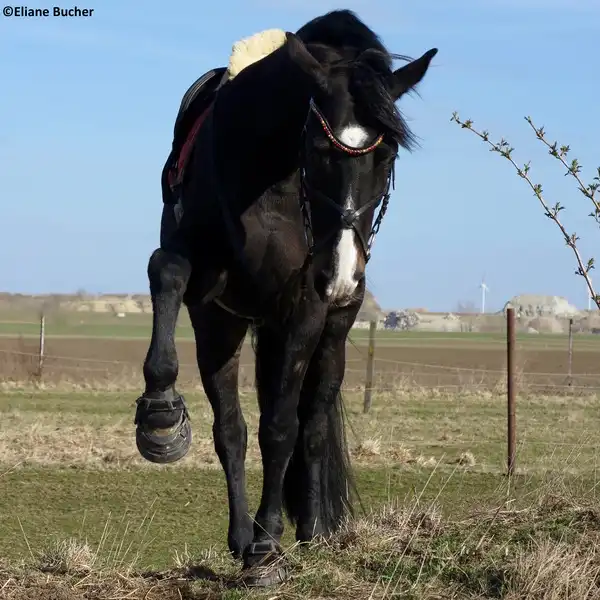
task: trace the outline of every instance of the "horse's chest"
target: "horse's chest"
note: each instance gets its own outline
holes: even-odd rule
[[[293,232],[281,230],[276,232],[260,232],[250,230],[245,237],[243,263],[227,270],[227,283],[223,291],[215,301],[222,308],[238,316],[252,320],[260,320],[264,315],[271,300],[275,300],[282,291],[288,281],[301,266],[305,257],[300,241]]]

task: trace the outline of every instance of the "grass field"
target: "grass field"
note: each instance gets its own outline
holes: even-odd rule
[[[572,385],[567,386],[567,341],[565,335],[518,336],[517,379],[518,472],[510,479],[504,475],[506,455],[505,344],[504,334],[377,333],[373,407],[367,415],[361,412],[368,331],[354,330],[347,354],[346,396],[349,420],[349,443],[364,508],[337,536],[306,551],[294,547],[289,527],[284,538],[293,575],[288,584],[267,592],[245,591],[235,584],[239,568],[225,553],[227,510],[224,478],[211,444],[212,415],[200,387],[190,326],[183,318],[178,332],[179,384],[190,404],[194,437],[191,453],[181,462],[164,468],[142,461],[134,445],[134,400],[142,389],[141,368],[150,333],[150,322],[144,314],[121,320],[109,315],[74,315],[48,321],[43,376],[38,379],[37,325],[22,314],[0,323],[0,416],[0,599],[234,600],[244,598],[295,600],[302,598],[373,599],[508,598],[512,600],[600,599],[600,513],[597,502],[599,426],[600,346],[597,336],[574,336]],[[256,508],[261,485],[252,350],[247,344],[242,351],[241,383],[244,412],[249,425],[248,482],[252,511]]]
[[[50,336],[69,337],[90,337],[132,339],[148,339],[151,331],[151,315],[131,313],[122,319],[108,313],[88,313],[66,312],[48,316],[46,323],[46,334]],[[430,332],[378,330],[377,335],[379,342],[389,342],[393,344],[403,340],[418,341],[429,344],[461,342],[470,341],[474,343],[483,342],[505,343],[505,335],[504,331],[490,332]],[[39,318],[34,314],[0,313],[0,336],[39,337]],[[523,342],[537,346],[546,346],[564,342],[565,334],[544,334],[536,336],[520,332],[517,336]],[[182,310],[178,323],[177,336],[182,339],[193,339],[193,332],[187,313]],[[582,334],[577,336],[580,343],[599,344],[597,335]],[[355,339],[366,340],[368,336],[368,329],[354,329],[351,336]]]
[[[224,479],[212,449],[210,409],[202,394],[189,395],[195,441],[189,455],[178,464],[163,467],[144,462],[136,452],[133,434],[133,396],[121,393],[46,392],[30,390],[0,393],[0,549],[8,566],[0,567],[0,588],[8,598],[246,598],[370,598],[388,598],[395,587],[398,597],[512,597],[495,594],[490,559],[505,546],[513,553],[532,552],[533,541],[557,560],[561,555],[600,528],[586,511],[595,511],[600,434],[597,425],[597,398],[526,397],[518,404],[519,441],[518,474],[510,480],[503,475],[505,456],[505,405],[501,395],[377,394],[371,413],[363,415],[361,394],[347,394],[350,447],[367,516],[349,525],[340,538],[313,549],[312,554],[292,549],[290,559],[300,571],[279,593],[247,593],[224,585],[238,572],[224,551],[227,513]],[[244,411],[250,428],[248,465],[251,506],[254,511],[260,488],[259,457],[256,438],[257,416],[254,394],[243,394]],[[214,570],[215,580],[181,578],[188,561]],[[513,596],[517,598],[595,598],[596,596]],[[140,577],[142,572],[158,570],[168,575]],[[83,596],[87,579],[97,595]],[[458,595],[442,595],[450,583]],[[518,588],[520,582],[510,579],[505,585]],[[44,580],[48,595],[36,587]],[[293,543],[288,527],[284,543]],[[507,531],[499,525],[510,521]]]

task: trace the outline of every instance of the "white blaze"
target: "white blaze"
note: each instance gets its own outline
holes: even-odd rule
[[[355,242],[355,233],[353,229],[343,229],[339,236],[334,251],[334,270],[333,277],[327,288],[327,294],[332,301],[340,302],[349,298],[358,286],[355,274],[358,263],[358,252]],[[339,140],[346,145],[355,148],[362,148],[368,140],[368,133],[361,127],[357,125],[349,125],[343,129],[339,136]],[[346,196],[345,210],[355,209],[355,204],[351,189]]]
[[[363,127],[356,125],[350,125],[345,127],[340,134],[339,139],[343,144],[353,148],[362,148],[368,140],[368,134]]]
[[[358,258],[355,243],[355,234],[353,229],[344,229],[339,236],[334,252],[334,272],[333,277],[327,288],[327,294],[332,301],[341,301],[348,298],[354,291],[357,285],[355,274]]]

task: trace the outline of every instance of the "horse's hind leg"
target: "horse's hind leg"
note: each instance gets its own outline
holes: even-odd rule
[[[188,259],[180,252],[164,248],[155,250],[149,259],[148,272],[153,310],[152,336],[143,368],[143,372],[146,384],[144,394],[137,400],[136,422],[136,441],[139,452],[148,461],[160,463],[169,463],[181,459],[188,452],[191,441],[191,433],[184,398],[176,392],[174,386],[178,373],[178,361],[175,344],[175,328],[180,308],[191,274],[191,265]]]
[[[214,445],[226,476],[229,504],[229,517],[228,546],[234,557],[240,558],[246,547],[252,540],[253,529],[246,496],[245,475],[245,461],[247,441],[247,428],[239,402],[238,383],[239,358],[243,341],[248,328],[248,321],[232,315],[213,303],[190,305],[189,312],[196,338],[197,360],[205,392],[212,407],[214,415],[213,428]]]

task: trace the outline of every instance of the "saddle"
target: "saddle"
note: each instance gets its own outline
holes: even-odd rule
[[[217,90],[224,82],[227,68],[221,67],[212,69],[204,74],[193,83],[183,96],[174,127],[172,149],[165,166],[169,194],[163,194],[163,201],[167,204],[178,204],[181,189],[185,175],[185,168],[192,153],[196,137],[214,102]]]
[[[163,201],[167,204],[180,205],[181,190],[185,175],[185,168],[191,156],[197,135],[214,103],[218,89],[234,78],[244,69],[273,52],[285,43],[286,35],[284,31],[279,29],[268,29],[236,42],[233,46],[227,67],[214,68],[207,72],[194,82],[183,96],[174,127],[174,137],[171,152],[163,170]]]

